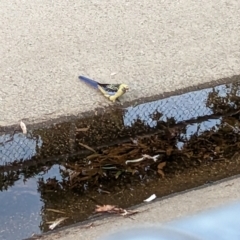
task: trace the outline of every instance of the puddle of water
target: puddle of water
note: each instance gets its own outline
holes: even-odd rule
[[[167,170],[166,171],[164,180],[155,175],[146,174],[147,177],[140,176],[133,178],[128,177],[110,182],[103,181],[98,187],[92,188],[87,188],[86,192],[67,191],[60,189],[53,188],[51,192],[50,188],[39,190],[38,178],[43,177],[46,185],[49,177],[51,181],[55,175],[60,182],[62,178],[59,170],[62,166],[53,165],[46,174],[36,176],[33,178],[28,179],[26,183],[21,179],[16,182],[14,186],[7,191],[0,194],[0,200],[3,204],[0,211],[0,238],[11,240],[21,239],[32,235],[32,233],[39,233],[49,231],[47,222],[52,221],[60,217],[69,217],[62,226],[86,220],[93,214],[96,204],[110,204],[119,206],[125,208],[141,203],[148,197],[154,193],[159,197],[198,186],[210,182],[239,173],[240,166],[239,161],[223,161],[208,163],[200,165],[196,168],[186,168],[180,164],[174,166],[175,171]],[[47,210],[55,209],[65,213],[56,213]]]
[[[93,214],[96,204],[114,204],[124,208],[138,204],[154,193],[159,197],[175,192],[198,186],[208,181],[212,181],[239,173],[239,161],[234,154],[240,147],[239,138],[239,120],[238,116],[240,85],[235,83],[185,94],[128,108],[109,115],[73,122],[54,125],[54,129],[46,129],[30,130],[31,135],[25,136],[20,133],[0,135],[0,186],[2,190],[0,194],[0,200],[3,205],[0,211],[0,239],[21,239],[35,233],[45,232],[49,230],[47,222],[53,221],[60,217],[69,217],[63,224],[70,224],[85,220]],[[79,155],[84,148],[77,144],[80,142],[90,146],[112,142],[114,146],[114,140],[123,140],[127,138],[128,144],[133,144],[128,138],[143,137],[142,143],[149,146],[143,150],[130,154],[131,159],[141,157],[141,153],[156,154],[158,150],[162,150],[160,160],[166,159],[167,165],[163,170],[165,175],[164,179],[155,172],[159,163],[143,165],[138,174],[131,175],[122,171],[119,177],[112,178],[106,168],[115,167],[116,171],[114,176],[118,173],[120,162],[116,165],[113,158],[111,164],[105,162],[102,169],[109,177],[101,177],[98,172],[88,179],[79,181],[72,188],[69,178],[70,165],[79,164],[79,169],[93,166],[94,160],[87,160],[83,155]],[[117,146],[99,148],[97,153],[103,154],[110,149],[116,149],[117,157],[121,146],[120,142]],[[56,209],[65,213],[57,213],[48,209]],[[153,139],[160,144],[152,146]],[[235,113],[234,117],[225,115],[231,113]],[[54,161],[50,162],[52,156],[56,156]],[[64,156],[59,163],[58,156]],[[88,127],[87,132],[80,129]],[[124,151],[121,155],[130,153]],[[88,156],[93,153],[85,152]],[[149,132],[153,134],[142,135]],[[206,117],[199,120],[198,117]],[[17,163],[20,159],[22,164]]]

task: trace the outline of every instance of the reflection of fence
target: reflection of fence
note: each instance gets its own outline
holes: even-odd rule
[[[199,117],[208,116],[219,112],[216,105],[216,101],[222,99],[219,103],[219,108],[222,105],[229,110],[231,109],[233,110],[237,108],[237,103],[231,100],[231,96],[235,101],[240,99],[240,93],[236,89],[240,88],[240,85],[236,84],[230,84],[228,85],[221,85],[214,88],[210,88],[202,90],[187,93],[177,96],[173,96],[168,98],[147,103],[141,104],[135,107],[129,107],[126,112],[124,116],[124,122],[125,126],[132,126],[135,122],[140,120],[145,124],[151,127],[157,126],[157,121],[162,121],[167,122],[170,118],[176,123],[192,119],[195,119]],[[234,94],[233,92],[234,96],[230,94],[233,90]]]
[[[188,93],[177,96],[170,97],[166,99],[155,101],[148,103],[141,104],[135,107],[128,108],[126,113],[124,117],[124,122],[126,126],[131,126],[137,119],[142,121],[151,127],[155,127],[158,121],[166,121],[169,119],[173,119],[177,122],[179,122],[187,120],[201,116],[210,115],[214,112],[210,108],[206,107],[206,103],[208,95],[208,93],[212,90],[209,89]]]
[[[28,136],[25,135],[21,133],[16,133],[14,134],[8,134],[0,136],[0,165],[4,165],[4,164],[16,161],[21,161],[28,160],[35,156],[37,152],[37,148],[40,148],[42,144],[41,138],[35,138]]]
[[[78,144],[81,143],[92,147],[100,145],[112,143],[123,138],[130,137],[158,129],[163,125],[172,125],[184,121],[193,120],[201,117],[213,115],[221,115],[231,112],[236,114],[240,106],[239,102],[240,98],[240,83],[236,82],[234,83],[215,87],[183,94],[178,96],[174,96],[161,100],[154,101],[122,109],[118,106],[108,110],[100,111],[94,116],[54,125],[48,129],[42,129],[30,131],[32,134],[26,136],[21,133],[7,134],[0,136],[0,166],[14,161],[27,160],[35,156],[35,158],[47,158],[60,155],[77,153],[86,149]]]

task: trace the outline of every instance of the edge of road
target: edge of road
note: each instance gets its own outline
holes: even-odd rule
[[[22,120],[27,125],[29,129],[48,128],[50,125],[55,124],[72,121],[79,119],[82,119],[93,116],[97,110],[103,111],[103,113],[105,109],[112,110],[116,105],[109,104],[108,106],[102,107],[100,106],[92,110],[85,112],[74,112],[70,110],[63,115],[58,115],[57,113],[53,115],[39,116],[38,118],[30,119],[31,118],[21,119],[17,120],[16,123],[7,123],[0,122],[0,132],[7,132],[15,129],[19,126],[19,122]],[[200,89],[211,88],[223,84],[228,84],[233,82],[240,81],[240,75],[234,75],[232,76],[210,81],[208,82],[190,86],[185,87],[172,91],[162,93],[149,97],[145,97],[143,96],[134,100],[127,102],[122,102],[120,107],[124,108],[128,107],[132,105],[137,105],[152,101],[160,100],[166,98],[182,94],[193,91],[202,90]]]

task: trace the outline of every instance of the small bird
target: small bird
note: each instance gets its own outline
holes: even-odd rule
[[[124,84],[103,84],[96,81],[83,76],[79,76],[79,79],[90,85],[96,89],[99,89],[105,97],[109,99],[110,101],[114,102],[125,93],[129,90],[129,89],[128,85]]]

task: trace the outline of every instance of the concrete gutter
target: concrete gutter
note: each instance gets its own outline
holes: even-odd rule
[[[240,74],[240,24],[238,20],[240,16],[240,6],[237,0],[224,1],[210,0],[212,1],[182,0],[176,2],[166,1],[129,1],[92,1],[58,2],[44,0],[40,1],[19,3],[18,1],[0,2],[1,19],[0,24],[1,33],[0,37],[1,51],[0,78],[1,83],[0,94],[0,126],[7,126],[18,123],[22,119],[27,123],[46,121],[65,116],[76,116],[100,106],[106,106],[110,103],[100,95],[78,80],[78,74],[86,75],[100,81],[109,83],[124,82],[130,85],[132,91],[124,97],[123,102],[129,102],[146,97],[154,96]]]

